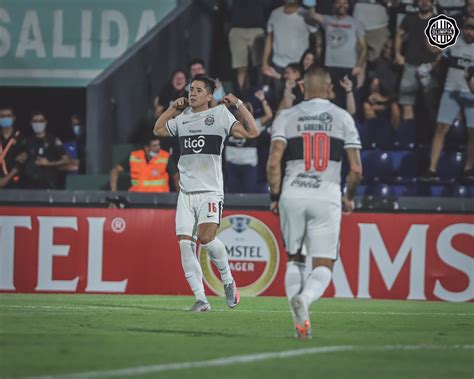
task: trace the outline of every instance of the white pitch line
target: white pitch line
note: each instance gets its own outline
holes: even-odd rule
[[[239,355],[231,356],[209,360],[189,362],[184,362],[165,364],[132,367],[114,370],[96,371],[48,376],[41,376],[22,378],[25,379],[86,379],[110,377],[119,377],[137,375],[142,375],[167,371],[173,371],[200,368],[214,367],[250,363],[281,358],[290,358],[298,356],[351,351],[402,351],[425,350],[469,350],[474,349],[474,345],[455,345],[447,346],[425,345],[399,345],[371,346],[366,347],[362,346],[342,346],[337,346],[317,347],[276,352],[268,352],[245,355]]]
[[[108,311],[113,310],[122,311],[126,310],[131,311],[147,311],[151,312],[168,311],[186,311],[190,309],[186,308],[176,308],[162,307],[154,308],[135,306],[126,307],[116,306],[97,306],[93,305],[73,306],[61,306],[39,305],[8,305],[0,304],[0,308],[27,309],[64,310],[69,310],[74,311],[87,310],[91,309]],[[474,316],[474,312],[470,313],[459,313],[437,312],[387,312],[365,311],[315,311],[314,314],[340,314],[363,315],[388,315],[411,316]],[[234,312],[249,313],[288,313],[288,310],[258,310],[238,309]],[[226,309],[215,309],[214,307],[213,312],[230,312]]]

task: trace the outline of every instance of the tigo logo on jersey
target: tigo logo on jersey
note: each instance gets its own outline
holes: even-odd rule
[[[217,233],[226,247],[229,258],[230,268],[239,288],[240,294],[244,296],[257,296],[266,290],[273,282],[279,266],[279,252],[276,239],[271,230],[262,222],[258,219],[247,215],[232,215],[223,218]],[[224,294],[219,272],[211,264],[207,250],[201,249],[199,257],[205,282],[211,290],[220,295]]]
[[[192,149],[193,152],[197,154],[201,152],[202,152],[203,149],[205,145],[205,137],[201,135],[202,136],[200,136],[196,138],[186,138],[184,141],[184,147],[188,149]]]
[[[437,16],[430,19],[425,30],[425,34],[427,38],[430,45],[442,49],[444,49],[455,44],[460,32],[459,28],[455,19],[447,16],[443,14]]]

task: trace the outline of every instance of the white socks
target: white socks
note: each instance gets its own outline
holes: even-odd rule
[[[179,243],[181,255],[181,260],[184,273],[187,280],[197,300],[207,302],[207,299],[205,295],[202,277],[203,276],[200,264],[197,258],[196,253],[196,244],[194,241],[186,240],[180,240]]]
[[[332,275],[332,271],[328,267],[322,266],[317,266],[311,273],[306,280],[301,295],[307,306],[309,307],[312,303],[320,298],[330,283]]]
[[[305,264],[301,262],[289,261],[287,265],[285,276],[285,290],[289,303],[295,295],[299,294],[303,286],[304,282],[304,272]]]
[[[233,279],[229,265],[228,256],[225,246],[216,236],[212,241],[206,244],[201,244],[201,247],[207,250],[209,254],[211,261],[215,264],[219,271],[221,276],[221,279],[224,284],[228,284],[233,282]]]

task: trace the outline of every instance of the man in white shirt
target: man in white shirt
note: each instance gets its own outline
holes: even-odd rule
[[[284,5],[273,10],[267,23],[267,31],[264,48],[262,62],[262,71],[264,75],[274,78],[278,76],[277,74],[283,75],[285,67],[290,63],[299,62],[303,55],[310,45],[310,35],[317,32],[317,28],[309,25],[305,22],[305,10],[299,6],[298,0],[285,0]],[[274,92],[279,94],[283,89],[283,85],[279,79],[272,82]],[[318,47],[318,38],[315,37],[316,50]],[[270,63],[270,55],[272,58]]]
[[[182,264],[185,276],[196,298],[196,302],[190,311],[199,312],[210,311],[211,307],[204,292],[201,267],[196,255],[196,241],[198,237],[202,248],[208,251],[211,260],[219,270],[224,286],[227,304],[231,309],[239,304],[239,294],[230,270],[226,248],[215,235],[221,220],[223,200],[222,153],[225,138],[229,135],[238,138],[255,139],[259,133],[252,115],[243,105],[241,100],[230,94],[224,98],[224,104],[209,109],[215,87],[210,77],[198,76],[191,83],[188,99],[180,98],[174,101],[171,105],[155,122],[154,133],[162,137],[178,137],[181,152],[178,168],[180,175],[180,187],[176,215],[176,231],[179,241]],[[238,122],[225,106],[235,106],[242,116],[244,123]],[[178,110],[184,108],[188,100],[190,107],[176,117]]]

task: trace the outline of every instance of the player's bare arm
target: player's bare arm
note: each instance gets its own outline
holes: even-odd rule
[[[243,122],[238,122],[232,127],[231,134],[233,137],[238,138],[252,139],[258,137],[259,133],[255,120],[253,116],[247,108],[243,106],[242,101],[232,94],[227,94],[223,100],[226,106],[235,106],[243,118]]]
[[[355,209],[354,198],[356,193],[357,187],[362,179],[362,167],[360,155],[360,150],[355,148],[349,148],[345,150],[347,155],[350,168],[350,170],[346,178],[346,192],[342,199],[343,211],[346,213],[350,213]]]
[[[181,97],[172,102],[166,111],[162,113],[155,123],[153,131],[156,136],[161,137],[169,137],[170,135],[166,127],[166,123],[171,119],[177,115],[177,111],[184,108],[187,104],[187,100],[185,97]]]
[[[279,195],[281,191],[281,164],[282,158],[286,148],[286,142],[279,140],[275,140],[271,142],[269,157],[267,163],[267,179],[269,184],[272,202],[271,203],[270,210],[276,213],[277,212],[278,202]]]

